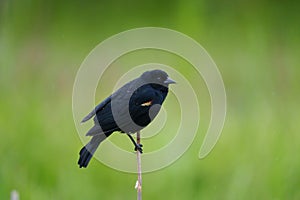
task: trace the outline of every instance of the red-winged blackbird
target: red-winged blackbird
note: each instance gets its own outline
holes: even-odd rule
[[[106,138],[116,131],[127,134],[135,146],[135,150],[142,152],[142,145],[138,145],[134,140],[130,134],[138,131],[147,126],[154,118],[158,113],[162,104],[164,101],[168,93],[168,85],[176,82],[170,79],[167,73],[161,70],[145,71],[139,78],[133,80],[126,84],[95,107],[96,108],[81,121],[86,122],[94,116],[94,126],[87,132],[86,136],[92,136],[92,138],[88,144],[81,149],[78,163],[79,167],[87,167],[88,164],[100,143]]]

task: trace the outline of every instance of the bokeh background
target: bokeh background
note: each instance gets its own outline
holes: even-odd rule
[[[169,28],[185,33],[199,42],[210,54],[216,62],[223,77],[227,92],[228,104],[227,120],[220,140],[209,156],[202,160],[198,159],[199,147],[203,139],[209,117],[209,94],[203,94],[205,100],[200,105],[205,117],[199,128],[199,135],[186,153],[172,165],[159,171],[143,175],[143,199],[300,199],[300,162],[298,154],[300,150],[299,82],[300,74],[299,58],[300,52],[299,5],[298,1],[250,1],[244,0],[222,1],[215,0],[205,1],[180,0],[174,1],[60,1],[56,0],[50,1],[29,0],[19,1],[1,0],[0,5],[0,98],[0,199],[9,199],[10,193],[15,188],[23,199],[136,199],[135,185],[136,175],[116,171],[93,159],[88,169],[79,169],[77,165],[78,152],[82,145],[74,125],[72,114],[72,88],[76,73],[85,57],[96,45],[110,36],[132,28],[154,26]],[[111,79],[106,78],[97,92],[98,101],[109,94],[118,76]],[[107,73],[122,75],[127,69],[115,65]],[[192,80],[197,81],[190,68],[181,68],[182,73]],[[145,146],[152,150],[155,145],[149,140]],[[115,135],[111,140],[121,140],[126,136]],[[201,88],[206,92],[203,82]],[[124,147],[131,143],[126,141]],[[167,103],[173,104],[170,98]]]

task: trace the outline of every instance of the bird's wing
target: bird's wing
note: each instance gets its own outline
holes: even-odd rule
[[[108,98],[102,102],[90,113],[82,120],[88,120],[94,116],[97,112],[97,114],[94,118],[94,126],[87,132],[86,136],[94,136],[99,134],[112,132],[120,130],[119,129],[119,128],[115,122],[112,112],[111,108],[112,104],[115,106],[117,106],[116,110],[119,110],[118,114],[121,115],[124,111],[125,106],[124,103],[128,102],[130,97],[127,95],[131,93],[132,82],[134,81],[132,81],[126,84],[115,92]],[[102,122],[101,123],[103,127],[101,127],[99,122]],[[122,125],[125,122],[121,121]]]
[[[93,117],[96,113],[97,112],[98,112],[104,108],[111,100],[111,96],[108,97],[94,108],[86,117],[85,116],[81,122],[82,123],[86,122],[87,121]]]
[[[92,118],[96,113],[98,117],[94,117],[95,126],[86,134],[88,135],[94,135],[98,134],[102,132],[98,120],[100,120],[102,125],[106,126],[102,128],[106,131],[103,132],[110,132],[118,130],[119,128],[115,123],[114,119],[111,112],[111,102],[114,102],[113,105],[116,106],[116,110],[118,110],[118,114],[122,119],[119,124],[127,124],[128,119],[123,119],[124,113],[128,112],[128,106],[126,106],[126,103],[129,103],[129,100],[133,92],[136,88],[135,86],[138,80],[139,79],[134,79],[123,86],[116,91],[110,96],[103,101],[95,107],[95,109],[90,112],[86,117],[85,116],[81,122],[81,123],[85,122]]]

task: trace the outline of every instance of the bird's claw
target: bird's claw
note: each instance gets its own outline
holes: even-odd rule
[[[143,151],[143,148],[142,150],[143,145],[142,144],[138,144],[136,145],[134,150],[137,151],[139,151],[142,155]]]

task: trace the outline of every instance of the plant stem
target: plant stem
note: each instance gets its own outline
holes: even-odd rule
[[[137,152],[137,169],[138,173],[137,188],[137,199],[140,200],[142,199],[142,178],[141,161],[141,153],[139,151],[135,151]],[[140,144],[140,131],[138,131],[137,134],[137,144]]]

